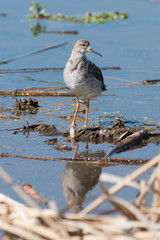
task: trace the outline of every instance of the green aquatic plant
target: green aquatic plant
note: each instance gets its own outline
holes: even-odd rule
[[[91,22],[104,23],[109,20],[117,20],[118,18],[123,19],[129,18],[128,17],[127,12],[121,12],[117,11],[111,12],[102,12],[98,14],[93,14],[92,12],[88,12],[85,17],[79,18],[78,18],[74,16],[67,16],[60,13],[55,15],[48,13],[45,12],[46,5],[40,5],[39,3],[35,3],[33,0],[31,3],[30,11],[33,13],[26,16],[32,18],[54,20],[52,21],[62,20],[66,20],[74,22],[80,22],[84,24],[87,24]]]
[[[125,19],[128,17],[127,13],[125,12],[120,12],[116,11],[114,12],[104,12],[97,14],[93,14],[90,12],[87,13],[86,16],[81,18],[81,22],[86,24],[90,22],[93,22],[104,23],[109,20],[117,20],[118,18]]]
[[[45,11],[45,9],[47,5],[45,4],[41,5],[40,3],[37,3],[33,1],[31,1],[31,5],[29,9],[32,13],[31,16],[32,16],[33,14],[34,18],[41,18],[43,15]],[[28,17],[30,16],[29,14]]]

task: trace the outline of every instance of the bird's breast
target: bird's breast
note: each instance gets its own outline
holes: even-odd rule
[[[101,82],[93,75],[89,72],[89,63],[85,56],[81,58],[73,58],[75,59],[70,58],[67,63],[63,73],[64,79],[65,82],[68,87],[76,96],[80,96],[86,98],[96,97],[96,96],[100,95],[101,91]]]

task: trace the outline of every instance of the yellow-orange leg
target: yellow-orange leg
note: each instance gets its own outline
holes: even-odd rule
[[[89,105],[89,98],[86,105],[86,116],[85,120],[84,129],[87,125],[88,119]]]
[[[76,126],[75,123],[77,115],[79,108],[80,105],[78,97],[76,97],[76,109],[73,121],[71,125],[71,127],[75,127]]]

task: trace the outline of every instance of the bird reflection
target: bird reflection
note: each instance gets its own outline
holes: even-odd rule
[[[83,163],[74,162],[72,163],[68,162],[70,163],[67,163],[64,169],[62,176],[62,184],[64,189],[64,193],[68,203],[68,205],[72,213],[78,213],[82,208],[82,204],[88,191],[92,189],[98,182],[99,177],[101,172],[101,167],[87,164],[83,162]],[[79,157],[86,156],[87,154],[87,157],[92,157],[97,155],[102,157],[106,156],[104,151],[98,151],[95,153],[89,153],[83,152],[79,154],[76,155]]]

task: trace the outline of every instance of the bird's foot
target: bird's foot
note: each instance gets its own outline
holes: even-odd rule
[[[70,127],[72,128],[73,126],[73,128],[77,126],[76,124],[71,124]]]

